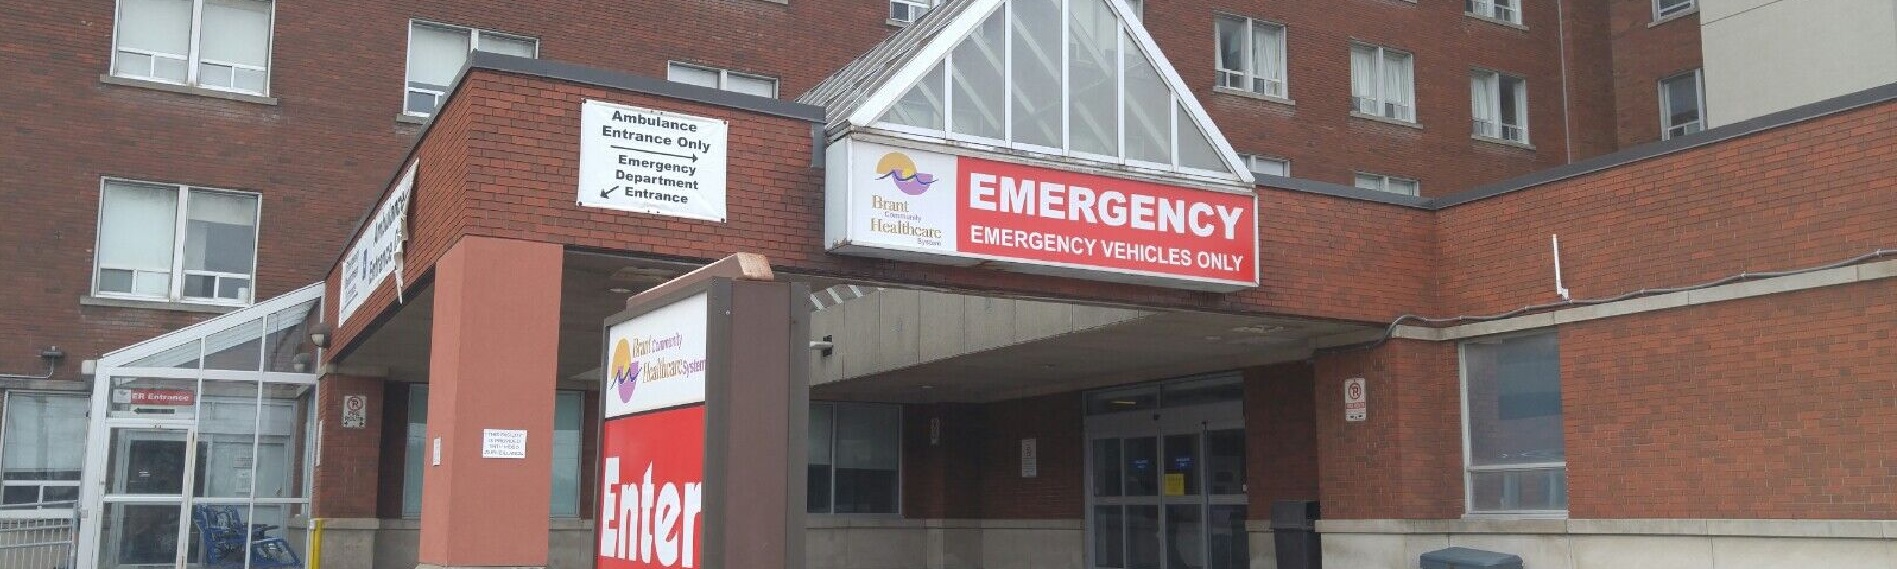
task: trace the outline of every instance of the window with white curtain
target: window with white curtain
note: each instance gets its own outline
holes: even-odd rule
[[[1697,0],[1654,0],[1654,17],[1656,21],[1692,12],[1697,8]]]
[[[1475,136],[1521,143],[1528,143],[1527,114],[1527,97],[1525,81],[1521,78],[1491,71],[1477,69],[1471,75],[1472,114],[1473,132]]]
[[[1663,140],[1695,133],[1704,129],[1704,103],[1701,70],[1695,70],[1662,79],[1659,83]]]
[[[813,403],[810,407],[808,430],[807,511],[811,513],[862,514],[899,514],[902,408],[896,405],[853,403]]]
[[[537,56],[537,39],[491,31],[422,21],[411,21],[408,48],[404,113],[413,116],[431,116],[464,66],[471,52],[479,51],[533,58]]]
[[[1550,331],[1523,336],[1469,341],[1461,346],[1467,508],[1470,513],[1534,513],[1566,511],[1568,503],[1558,336]]]
[[[113,76],[203,87],[218,90],[258,95],[268,93],[273,4],[268,0],[119,0],[115,25],[112,71]]]
[[[41,509],[70,509],[78,498],[87,427],[88,399],[81,395],[13,391],[5,395],[4,419],[0,421],[0,504],[16,511],[22,508]]]
[[[1518,24],[1521,23],[1520,0],[1466,0],[1466,12],[1476,16]]]
[[[1251,172],[1258,175],[1289,176],[1289,161],[1281,158],[1247,154],[1240,154],[1241,158]]]
[[[919,20],[932,6],[934,0],[889,0],[889,22],[899,24],[908,24]]]
[[[1419,195],[1419,184],[1418,180],[1380,174],[1357,172],[1354,177],[1354,185],[1358,188],[1366,189],[1413,196]]]
[[[94,291],[97,296],[226,304],[248,304],[253,297],[259,199],[255,194],[216,190],[180,185],[105,179],[103,185],[97,242]]]
[[[1359,113],[1415,123],[1413,55],[1385,47],[1363,44],[1353,44],[1351,72],[1354,110]]]
[[[1286,97],[1285,30],[1284,25],[1231,15],[1217,15],[1216,20],[1218,86],[1278,97]]]
[[[668,67],[668,80],[757,96],[775,98],[777,93],[778,80],[768,77],[737,72],[719,68],[687,64],[678,62],[669,62]]]
[[[552,434],[550,518],[570,518],[579,516],[579,479],[582,468],[581,443],[585,404],[583,391],[561,390],[555,392],[554,430]],[[428,397],[428,384],[410,384],[407,388],[406,434],[402,494],[402,516],[412,518],[421,516],[424,472],[433,449],[427,437]]]

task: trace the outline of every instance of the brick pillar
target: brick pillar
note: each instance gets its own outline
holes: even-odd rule
[[[1316,435],[1318,446],[1319,493],[1325,519],[1457,519],[1463,512],[1460,388],[1456,343],[1393,339],[1377,348],[1318,355],[1315,366]],[[1346,423],[1342,407],[1344,379],[1359,377],[1366,378],[1367,421]]]
[[[428,444],[424,445],[424,482],[419,557],[420,567],[543,567],[547,566],[552,435],[560,307],[562,251],[559,245],[467,236],[461,240],[436,264],[430,366]],[[527,430],[525,458],[482,458],[483,429]],[[440,439],[440,464],[433,463],[432,446]]]
[[[378,495],[378,475],[384,399],[381,379],[335,374],[322,376],[316,407],[323,435],[319,442],[320,464],[313,469],[312,518],[375,518]],[[360,396],[364,400],[363,424],[345,426],[343,422],[345,397]]]

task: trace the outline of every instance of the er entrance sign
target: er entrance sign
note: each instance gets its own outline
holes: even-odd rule
[[[724,222],[726,218],[727,122],[720,120],[590,100],[582,104],[578,200],[579,205],[627,211]]]

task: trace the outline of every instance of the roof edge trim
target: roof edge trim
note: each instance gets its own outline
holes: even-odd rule
[[[471,54],[467,69],[486,69],[654,95],[738,109],[821,124],[826,123],[826,110],[819,106],[669,81],[652,77],[559,61],[530,58],[477,51]]]

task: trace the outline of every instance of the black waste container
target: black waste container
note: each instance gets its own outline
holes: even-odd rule
[[[1318,501],[1312,500],[1280,500],[1272,503],[1271,520],[1278,569],[1322,569],[1319,535],[1315,527],[1315,522],[1320,516]]]

